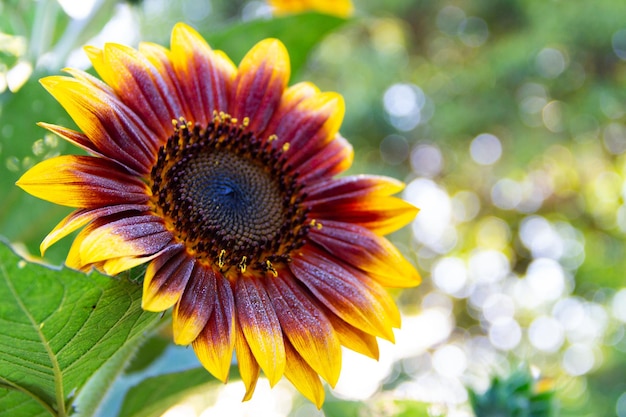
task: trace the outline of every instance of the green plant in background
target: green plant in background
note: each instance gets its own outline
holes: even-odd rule
[[[494,378],[489,388],[483,393],[477,393],[472,390],[469,391],[469,397],[472,408],[477,417],[552,417],[558,415],[557,402],[554,391],[550,388],[541,388],[541,381],[535,381],[527,369],[518,369],[505,378]]]

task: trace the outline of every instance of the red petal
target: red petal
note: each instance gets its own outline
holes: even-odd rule
[[[281,327],[271,302],[262,284],[257,282],[257,278],[243,275],[238,278],[235,292],[237,308],[238,319],[248,344],[256,360],[272,385],[276,384],[283,375],[285,367],[285,354]]]
[[[308,159],[301,164],[294,167],[300,174],[298,178],[302,183],[315,182],[329,178],[341,173],[348,169],[352,165],[353,157],[353,148],[345,138],[338,135],[331,142],[324,146]]]
[[[194,350],[200,361],[205,368],[218,379],[223,382],[227,381],[230,369],[236,336],[235,329],[235,323],[234,300],[229,281],[225,278],[220,276],[217,280],[217,290],[215,293],[215,305],[213,312],[207,324],[198,337],[193,343]]]
[[[265,285],[269,294],[283,331],[294,347],[306,362],[332,386],[336,384],[341,368],[341,348],[339,340],[327,318],[323,314],[304,293],[304,289],[295,282],[293,276],[287,271],[281,271],[278,277],[266,279]]]
[[[190,121],[199,123],[204,126],[213,118],[213,111],[218,111],[228,112],[228,96],[233,78],[235,74],[235,69],[231,61],[221,53],[213,51],[202,37],[190,27],[179,22],[173,29],[171,37],[171,59],[182,89],[183,97],[192,112]]]
[[[249,117],[249,129],[254,132],[263,132],[277,107],[288,82],[290,71],[289,57],[285,47],[281,42],[275,39],[266,39],[255,45],[246,55],[240,63],[238,73],[234,83],[231,102],[231,115],[241,120]]]
[[[185,252],[183,245],[173,245],[162,255],[150,263],[145,274],[143,286],[142,309],[157,312],[166,310],[175,304],[181,296],[186,286],[196,261]]]
[[[309,235],[310,239],[326,249],[326,250],[354,267],[365,271],[382,285],[389,287],[409,287],[418,285],[421,279],[416,270],[388,240],[375,234],[363,227],[352,224],[329,221],[324,221],[320,228],[312,228]]]
[[[173,311],[173,330],[175,343],[182,345],[186,345],[192,343],[197,337],[208,321],[213,311],[215,302],[216,284],[218,278],[215,271],[196,263],[182,295]]]
[[[324,305],[348,323],[368,333],[393,341],[394,337],[392,327],[399,327],[400,321],[400,316],[396,306],[389,294],[379,284],[360,272],[346,265],[323,250],[315,248],[311,245],[305,245],[289,264],[292,272],[315,296]]]

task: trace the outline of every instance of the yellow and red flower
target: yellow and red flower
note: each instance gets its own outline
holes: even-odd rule
[[[281,42],[270,38],[257,44],[236,67],[223,52],[212,50],[198,33],[181,23],[172,30],[171,50],[144,42],[137,50],[117,44],[85,49],[102,81],[80,70],[67,69],[70,76],[51,76],[40,81],[68,112],[82,132],[44,123],[40,125],[88,152],[88,156],[67,155],[45,160],[26,172],[16,184],[31,194],[54,203],[78,208],[56,226],[41,244],[42,253],[52,244],[80,228],[65,262],[69,267],[87,271],[93,268],[112,275],[147,262],[142,299],[143,309],[158,312],[173,307],[174,342],[192,345],[202,365],[218,379],[227,381],[234,351],[247,391],[244,400],[251,397],[261,369],[273,385],[284,376],[319,407],[324,397],[320,376],[333,386],[339,377],[342,345],[376,359],[378,355],[377,337],[393,340],[392,328],[400,326],[398,309],[384,287],[407,287],[419,284],[419,274],[384,236],[412,221],[418,209],[392,195],[403,189],[402,182],[379,176],[334,177],[351,166],[353,149],[338,132],[344,113],[344,100],[337,93],[321,92],[309,82],[287,87],[290,71],[288,54]]]
[[[269,5],[271,6],[275,13],[279,15],[305,12],[310,11],[314,11],[346,18],[352,15],[354,11],[354,8],[351,0],[268,0]]]

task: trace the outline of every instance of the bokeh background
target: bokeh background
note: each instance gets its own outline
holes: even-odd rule
[[[347,112],[341,132],[355,146],[355,163],[350,172],[389,175],[407,182],[403,197],[422,209],[414,223],[391,237],[424,276],[420,287],[395,293],[405,317],[395,345],[382,341],[380,362],[346,352],[341,379],[319,411],[285,382],[272,389],[262,380],[252,401],[242,405],[243,385],[237,381],[190,392],[165,416],[441,416],[463,417],[501,415],[626,416],[626,2],[619,0],[474,0],[355,0],[355,14],[347,20],[310,15],[297,25],[272,20],[272,11],[265,2],[236,0],[148,0],[120,1],[2,0],[0,10],[0,234],[36,257],[39,240],[69,211],[30,197],[12,185],[27,168],[47,157],[76,150],[34,124],[39,121],[73,125],[62,109],[36,82],[41,76],[58,73],[63,66],[90,68],[80,46],[111,41],[134,45],[142,39],[168,45],[170,30],[177,20],[189,23],[237,60],[265,33],[285,40],[296,65],[291,82],[311,80],[323,90],[337,91],[345,97]],[[123,392],[145,377],[199,366],[191,350],[170,345],[168,334],[154,336],[110,394],[110,409],[101,415],[113,415]],[[61,263],[70,240],[50,250],[46,262]],[[235,46],[224,41],[241,22],[257,29],[242,33]],[[493,395],[482,409],[469,401],[485,394]],[[497,402],[510,414],[498,414]]]

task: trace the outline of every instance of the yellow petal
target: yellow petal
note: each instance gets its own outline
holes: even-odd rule
[[[236,350],[238,366],[241,378],[246,388],[246,392],[242,400],[242,401],[246,401],[250,400],[254,392],[260,373],[260,368],[252,353],[243,333],[240,326],[237,323],[236,346]]]
[[[325,393],[318,375],[297,352],[288,341],[285,344],[285,350],[287,361],[285,372],[285,377],[308,399],[316,405],[319,410],[324,402]]]
[[[264,288],[257,282],[255,277],[240,276],[237,281],[236,291],[237,307],[237,317],[248,344],[256,360],[272,386],[276,384],[284,374],[285,364],[285,355],[282,332],[279,321],[273,308],[270,300]]]
[[[145,203],[150,193],[149,188],[137,178],[124,174],[116,165],[101,158],[86,156],[65,155],[41,161],[23,174],[16,184],[30,194],[47,201],[60,205],[79,208],[95,208],[109,205],[122,204]]]

